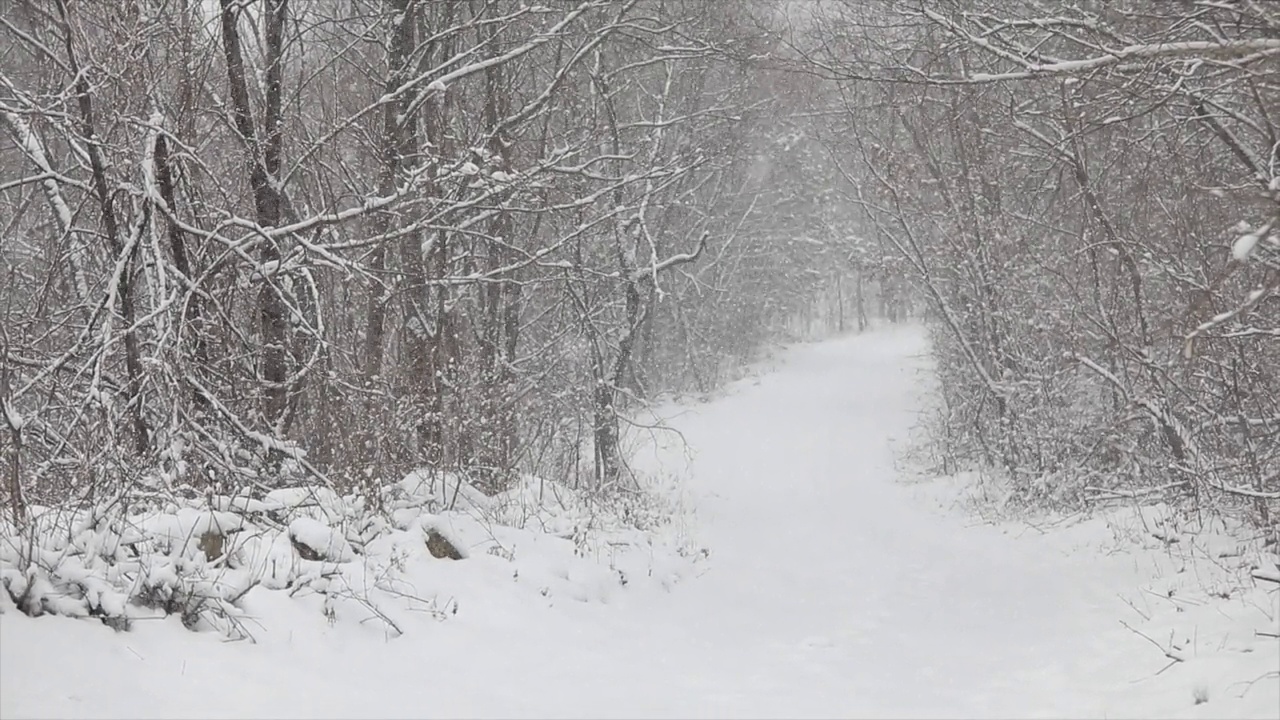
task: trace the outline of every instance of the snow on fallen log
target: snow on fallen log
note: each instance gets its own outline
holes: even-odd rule
[[[303,559],[313,561],[348,562],[355,559],[355,554],[350,544],[339,532],[319,521],[308,517],[298,517],[289,524],[288,533],[294,548]]]

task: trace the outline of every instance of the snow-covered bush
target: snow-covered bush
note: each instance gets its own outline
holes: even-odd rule
[[[185,500],[147,495],[116,497],[81,510],[35,507],[25,526],[0,525],[0,611],[9,605],[31,616],[47,614],[99,619],[117,630],[127,630],[135,619],[175,615],[191,630],[215,630],[235,638],[253,637],[246,621],[254,615],[246,602],[262,592],[282,592],[304,604],[318,598],[318,610],[334,622],[350,617],[374,622],[392,637],[402,634],[404,613],[416,612],[444,618],[459,611],[459,595],[484,584],[469,583],[439,565],[442,559],[467,560],[471,572],[512,580],[550,602],[562,594],[579,601],[602,600],[639,577],[652,579],[664,588],[679,580],[697,558],[680,537],[664,538],[659,518],[670,510],[643,492],[628,501],[590,498],[554,482],[525,476],[508,492],[489,498],[457,475],[420,471],[380,488],[376,504],[357,494],[343,496],[324,487],[296,487]]]

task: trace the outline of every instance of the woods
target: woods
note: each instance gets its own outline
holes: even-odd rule
[[[1280,0],[0,0],[0,706],[7,716],[845,716],[1280,717],[1280,91]]]
[[[356,492],[423,467],[459,474],[492,494],[527,472],[602,491],[632,484],[623,448],[628,412],[665,393],[712,390],[765,345],[815,323],[827,331],[864,330],[872,319],[923,316],[931,328],[945,402],[933,432],[943,468],[998,467],[1026,503],[1067,504],[1102,498],[1178,497],[1247,507],[1265,525],[1280,495],[1278,152],[1280,9],[1265,2],[1068,2],[1049,7],[1009,0],[752,2],[697,0],[557,1],[534,6],[506,0],[290,0],[105,3],[26,0],[5,5],[0,83],[0,196],[7,504],[19,525],[27,507],[120,491],[199,494],[305,483]]]
[[[6,503],[20,527],[28,505],[175,494],[188,498],[304,484],[357,493],[424,467],[460,475],[491,494],[529,472],[600,492],[632,484],[622,446],[626,412],[663,393],[710,390],[767,342],[786,337],[829,296],[837,277],[854,277],[834,239],[852,231],[830,221],[809,227],[826,200],[817,176],[774,131],[803,89],[755,62],[780,44],[765,4],[656,0],[521,3],[504,0],[288,0],[130,3],[8,2],[0,16],[0,100],[5,132],[0,151],[0,205],[4,361],[0,397],[6,412]]]
[[[794,43],[794,63],[839,87],[839,105],[829,129],[848,195],[872,233],[894,246],[928,302],[946,406],[936,432],[945,462],[1001,467],[1025,502],[1058,505],[1103,498],[1191,498],[1200,509],[1247,506],[1266,527],[1280,497],[1280,301],[1280,242],[1276,234],[1279,198],[1280,6],[1261,2],[1101,2],[1037,3],[951,0],[944,2],[836,2],[808,5]]]

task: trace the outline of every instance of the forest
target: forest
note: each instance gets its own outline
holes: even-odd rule
[[[495,495],[529,474],[604,496],[637,488],[625,447],[639,408],[666,397],[711,392],[773,344],[898,321],[927,324],[943,392],[929,428],[940,473],[978,466],[999,470],[1027,506],[1062,507],[1108,498],[1157,499],[1242,511],[1261,527],[1273,524],[1280,486],[1280,4],[1253,0],[741,0],[0,0],[0,400],[5,521],[24,528],[34,506],[234,495],[304,485],[376,497],[379,486],[426,467]]]

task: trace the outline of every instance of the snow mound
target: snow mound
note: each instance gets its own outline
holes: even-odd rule
[[[0,612],[12,607],[32,617],[48,614],[97,619],[118,630],[128,630],[137,619],[177,615],[190,630],[216,630],[234,638],[252,638],[251,624],[274,593],[319,612],[332,623],[349,620],[396,638],[419,616],[440,620],[458,614],[460,607],[491,607],[500,595],[550,607],[562,599],[578,602],[608,602],[635,584],[668,589],[688,575],[699,558],[652,521],[642,529],[627,518],[647,516],[641,502],[591,499],[557,483],[522,477],[509,492],[489,498],[457,475],[419,471],[381,489],[376,503],[357,495],[343,496],[323,487],[284,488],[261,494],[217,495],[199,500],[131,503],[119,498],[84,511],[35,507],[29,526],[21,532],[0,524]],[[650,509],[663,506],[647,499]]]
[[[336,562],[349,562],[355,559],[355,554],[350,544],[339,532],[320,521],[309,517],[298,517],[291,521],[288,527],[288,535],[300,555],[310,560],[330,560]]]
[[[1096,642],[1106,650],[1093,659],[1089,675],[1104,693],[1094,700],[1099,712],[1114,717],[1274,717],[1280,690],[1280,550],[1269,540],[1280,528],[1265,531],[1225,512],[1193,511],[1166,503],[1130,504],[1103,503],[1082,514],[1010,512],[1006,485],[994,474],[967,472],[914,485],[913,491],[944,515],[960,509],[986,517],[990,526],[1043,556],[1047,564],[1064,565],[1081,579],[1076,591],[1100,597],[1112,593],[1114,602],[1098,610],[1112,616],[1114,633]]]

